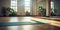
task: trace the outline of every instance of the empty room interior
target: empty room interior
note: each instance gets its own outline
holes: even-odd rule
[[[60,0],[0,0],[0,30],[60,30]]]

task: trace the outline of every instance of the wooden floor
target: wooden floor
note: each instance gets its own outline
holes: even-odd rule
[[[51,25],[60,27],[60,17],[33,17],[30,19],[34,19],[32,20],[37,21],[47,23]]]
[[[47,24],[36,24],[34,25],[27,25],[15,26],[5,26],[1,27],[0,25],[0,30],[59,30],[59,27],[57,27]],[[0,22],[31,22],[35,23],[36,22],[32,21],[31,17],[0,17]]]

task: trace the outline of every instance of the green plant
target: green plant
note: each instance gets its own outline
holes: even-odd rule
[[[26,12],[26,16],[30,16],[30,14],[27,10]]]
[[[39,6],[39,12],[43,15],[41,16],[46,16],[46,9],[41,6]]]
[[[8,7],[7,10],[10,16],[15,16],[16,14],[16,13],[12,8]]]
[[[7,11],[11,14],[15,11],[11,8],[7,8]]]
[[[57,11],[55,8],[52,8],[51,11],[51,15],[54,16],[56,15]]]
[[[52,11],[55,15],[57,11],[56,9],[52,9]]]

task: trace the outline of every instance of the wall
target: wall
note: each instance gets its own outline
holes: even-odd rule
[[[43,6],[45,9],[45,1],[43,0],[32,0],[31,5],[30,9],[31,7],[30,15],[37,15],[38,13],[38,8],[39,6]],[[24,0],[17,0],[17,11],[18,9],[17,14],[20,15],[25,15],[24,3]],[[12,0],[0,0],[1,1],[1,5],[0,6],[9,7],[10,7],[10,1]]]
[[[10,7],[10,0],[0,0],[0,16],[1,14],[1,8],[4,7]]]
[[[40,12],[38,11],[39,9],[38,10],[39,6],[42,6],[44,8],[46,8],[46,0],[37,0],[37,14]]]
[[[25,15],[24,3],[24,0],[17,0],[17,11],[18,9],[17,14],[20,15]]]
[[[24,8],[24,3],[23,5],[24,1],[25,0],[17,0],[17,6],[18,10],[17,8],[18,12],[17,10],[17,15],[25,15]],[[11,3],[11,0],[0,0],[1,1],[0,4],[1,7],[10,7]]]
[[[37,14],[36,11],[37,13],[36,9],[37,11],[36,6],[36,0],[31,0],[31,9],[30,14],[32,15],[36,15]]]
[[[10,0],[1,0],[1,6],[4,7],[10,7]]]
[[[31,5],[32,6],[31,9],[31,15],[38,15],[38,11],[39,9],[38,10],[39,6],[42,6],[44,8],[46,8],[46,1],[44,0],[32,0]]]
[[[57,9],[57,14],[55,15],[60,15],[60,0],[55,0],[54,3],[54,8]]]
[[[1,12],[1,0],[0,1],[0,14]]]
[[[37,5],[38,7],[41,6],[44,8],[46,8],[46,0],[37,0]]]

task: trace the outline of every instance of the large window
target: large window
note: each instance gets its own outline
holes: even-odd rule
[[[55,2],[51,1],[51,8],[54,8],[54,3]]]
[[[11,8],[15,9],[13,10],[16,11],[17,11],[17,0],[11,0]]]
[[[25,0],[25,13],[26,11],[30,12],[30,0]]]

